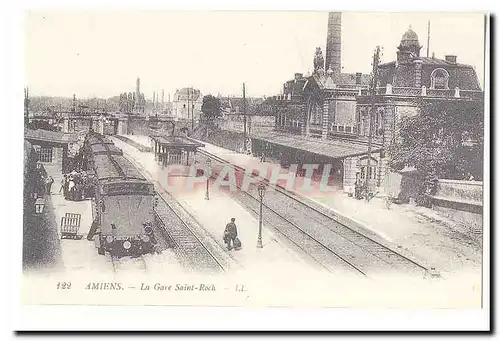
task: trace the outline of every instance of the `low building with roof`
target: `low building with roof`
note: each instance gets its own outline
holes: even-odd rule
[[[189,166],[195,164],[197,149],[205,145],[185,136],[183,136],[150,134],[149,138],[154,154],[156,160],[163,166],[170,165],[184,165]]]
[[[50,175],[59,174],[66,171],[70,167],[72,158],[71,151],[75,145],[79,142],[77,134],[58,132],[40,129],[35,130],[29,129],[25,129],[24,136],[25,141],[28,141],[33,147],[37,154],[38,160],[44,167]]]

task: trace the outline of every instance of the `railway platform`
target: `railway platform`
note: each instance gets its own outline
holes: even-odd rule
[[[209,200],[205,199],[205,190],[203,186],[190,191],[176,191],[174,197],[186,210],[190,212],[194,219],[200,223],[213,241],[217,242],[221,252],[225,252],[241,267],[241,271],[253,273],[270,274],[276,273],[276,268],[280,269],[279,273],[287,273],[291,275],[298,273],[303,274],[318,270],[311,266],[312,262],[307,261],[297,253],[281,243],[264,223],[262,232],[263,245],[262,249],[257,248],[258,226],[258,217],[252,214],[222,191],[214,191],[209,193]],[[122,141],[115,139],[115,144],[142,165],[152,178],[163,184],[167,177],[167,171],[154,161],[152,154],[142,152]],[[222,239],[225,226],[234,216],[238,230],[238,236],[242,242],[243,246],[241,250],[234,250],[228,251]],[[143,136],[126,136],[143,145],[147,144],[147,137]]]
[[[109,265],[103,257],[97,254],[94,243],[87,240],[86,236],[89,231],[92,220],[92,209],[90,200],[78,201],[70,201],[65,199],[62,193],[59,193],[60,183],[62,176],[61,174],[54,174],[53,177],[55,181],[51,190],[51,198],[56,219],[57,225],[57,235],[61,238],[61,220],[68,213],[81,215],[78,233],[84,236],[80,240],[72,239],[60,239],[61,257],[66,272],[82,271],[97,272],[103,271],[109,272]]]
[[[449,226],[451,222],[445,218],[440,216],[430,209],[415,206],[410,204],[402,205],[392,204],[388,210],[384,199],[375,197],[369,202],[354,199],[341,191],[341,190],[330,189],[326,192],[313,191],[309,194],[296,191],[294,193],[313,201],[338,216],[343,216],[361,226],[370,234],[375,234],[395,247],[412,255],[417,259],[437,268],[444,274],[452,275],[457,271],[468,270],[475,273],[480,273],[481,246],[453,231]],[[259,158],[225,149],[203,142],[205,146],[199,149],[216,155],[234,165],[247,169],[260,169],[264,167],[269,170],[267,180],[272,170],[285,174],[289,171],[276,164],[268,162],[260,162]],[[312,184],[318,186],[313,179]]]
[[[439,223],[426,220],[410,222],[419,225],[420,231],[411,226],[404,226],[405,231],[410,230],[413,235],[404,240],[404,232],[398,240],[395,233],[387,233],[386,238],[391,239],[394,247],[408,248],[412,254],[416,253],[431,261],[426,265],[440,264],[439,271],[443,274],[443,269],[449,271],[440,278],[447,280],[426,282],[411,279],[386,277],[390,280],[372,281],[347,275],[321,271],[309,266],[307,257],[294,257],[294,248],[276,234],[276,228],[264,224],[264,246],[261,250],[256,248],[258,220],[254,210],[243,204],[229,193],[221,191],[210,193],[210,200],[204,200],[204,185],[201,190],[176,194],[178,199],[200,223],[210,236],[213,242],[220,246],[220,250],[241,264],[240,278],[246,278],[245,282],[255,286],[259,282],[271,283],[275,289],[270,294],[277,299],[286,292],[301,292],[305,280],[312,286],[322,287],[307,293],[326,293],[318,296],[318,303],[322,304],[331,299],[353,297],[360,302],[373,302],[376,306],[382,297],[385,307],[389,299],[409,300],[416,306],[423,306],[440,301],[443,306],[456,305],[458,301],[475,306],[480,298],[479,292],[481,277],[480,268],[474,256],[480,257],[480,252],[470,245],[463,245],[463,241],[448,233]],[[142,152],[128,143],[113,138],[117,146],[148,170],[148,176],[159,182],[164,181],[167,177],[162,168],[155,160],[152,153]],[[196,158],[202,165],[207,155],[203,155],[203,150],[213,155],[212,160],[223,159],[231,163],[249,167],[259,164],[259,159],[210,146],[205,143],[205,147]],[[243,250],[229,252],[223,249],[222,235],[224,227],[231,217],[235,217],[239,232],[244,245]],[[376,215],[383,208],[374,205],[374,201],[368,204],[347,197],[343,200],[353,200],[355,205],[366,205],[374,210],[356,214]],[[148,136],[125,136],[145,146],[149,145]],[[401,222],[400,213],[391,207],[390,215]],[[460,274],[452,277],[452,274],[460,266],[466,269]],[[370,217],[378,221],[377,217],[367,216],[357,220],[370,222]],[[419,241],[419,237],[426,241],[415,248]],[[314,243],[306,242],[310,247],[317,247]],[[268,211],[263,222],[269,220]],[[373,224],[372,229],[379,228],[378,224]],[[382,228],[378,234],[386,232]],[[327,209],[328,203],[322,203]],[[337,214],[339,209],[335,207]]]
[[[313,192],[309,194],[299,193],[299,195],[321,206],[337,215],[355,222],[357,226],[361,226],[368,234],[374,235],[392,245],[398,250],[410,255],[415,259],[436,268],[444,276],[453,276],[454,273],[466,271],[472,274],[480,275],[481,247],[450,229],[447,221],[429,209],[408,205],[391,205],[390,209],[386,209],[385,200],[378,198],[374,198],[369,202],[349,197],[340,190],[333,189],[325,193]],[[201,152],[205,151],[221,158],[234,165],[247,169],[260,169],[264,167],[284,173],[289,171],[276,164],[268,162],[261,163],[259,158],[218,147],[204,141],[205,147],[199,148]],[[139,143],[148,146],[147,136],[132,135],[128,137]],[[152,156],[143,153],[145,160],[140,162],[147,162],[151,165],[156,165]],[[220,239],[222,231],[214,237]],[[162,177],[158,173],[154,176]]]

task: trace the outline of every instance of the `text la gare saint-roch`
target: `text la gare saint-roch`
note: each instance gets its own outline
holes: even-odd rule
[[[190,285],[186,284],[166,285],[157,283],[152,286],[141,282],[140,290],[145,290],[145,291],[149,290],[162,291],[215,291],[215,284],[205,284],[193,285],[195,284]]]

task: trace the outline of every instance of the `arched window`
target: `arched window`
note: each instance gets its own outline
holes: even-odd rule
[[[435,69],[431,74],[431,89],[448,89],[448,83],[449,75],[447,71],[445,69],[439,68],[440,69]]]
[[[364,156],[359,159],[359,160],[357,165],[360,172],[360,178],[364,180],[365,181],[369,179],[373,180],[377,179],[377,171],[378,161],[374,158],[372,157],[370,161],[370,167],[368,167],[368,156]]]

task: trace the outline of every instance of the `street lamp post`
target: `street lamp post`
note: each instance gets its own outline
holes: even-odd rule
[[[262,218],[263,198],[265,193],[266,187],[264,184],[260,183],[258,186],[258,192],[260,200],[260,206],[259,223],[259,227],[257,244],[257,248],[263,248],[262,239]]]
[[[207,162],[207,170],[206,168],[207,173],[206,175],[207,179],[206,186],[206,190],[205,199],[208,200],[209,200],[209,181],[211,170],[211,159],[207,159],[206,164]]]
[[[37,215],[41,215],[43,213],[45,205],[45,202],[43,198],[37,198],[36,202],[35,203],[35,212]]]

